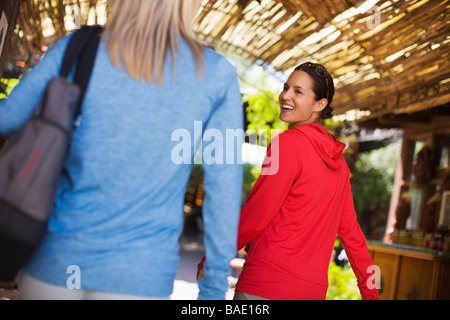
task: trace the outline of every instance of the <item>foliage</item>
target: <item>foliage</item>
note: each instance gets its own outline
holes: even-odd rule
[[[365,159],[360,157],[359,161],[357,162],[352,182],[352,189],[354,196],[355,208],[357,212],[374,212],[379,209],[382,209],[388,200],[390,195],[388,191],[389,187],[388,178],[382,171],[374,167]]]
[[[396,166],[400,152],[401,146],[401,140],[396,142],[388,145],[383,148],[377,149],[367,153],[361,153],[360,156],[363,162],[368,163],[374,168],[382,172],[386,180],[393,181],[395,172]]]
[[[267,74],[264,74],[254,81],[254,87],[256,87],[256,92],[252,94],[246,94],[243,98],[244,103],[247,104],[246,112],[247,122],[248,120],[247,135],[250,136],[256,134],[258,138],[258,145],[265,146],[269,144],[273,134],[272,130],[278,130],[281,132],[287,130],[287,125],[279,119],[280,109],[278,99],[279,93],[266,89],[270,87]]]
[[[354,201],[355,209],[358,215],[358,220],[366,236],[370,238],[378,239],[383,236],[390,202],[396,165],[399,155],[400,141],[380,149],[365,153],[360,153],[352,177],[352,190]]]
[[[6,97],[11,91],[19,82],[19,79],[8,79],[2,78],[0,81],[0,99],[2,99]]]
[[[244,198],[246,199],[252,188],[256,180],[260,173],[260,168],[251,164],[246,163],[244,166],[243,188]]]
[[[347,261],[344,267],[339,267],[334,261],[330,263],[328,273],[329,281],[329,285],[326,297],[326,300],[362,300],[357,285],[357,279]]]
[[[271,132],[271,130],[276,129],[283,131],[286,129],[286,124],[282,122],[279,118],[280,109],[278,101],[278,94],[272,91],[263,91],[259,89],[257,94],[244,97],[244,101],[248,103],[248,106],[246,110],[247,119],[249,123],[248,128],[248,135],[255,133],[257,134],[261,131]],[[266,137],[267,142],[270,142],[270,137]],[[264,142],[260,141],[259,145],[264,145]]]
[[[287,129],[287,125],[279,119],[280,109],[278,99],[278,93],[265,89],[270,87],[266,72],[251,83],[258,89],[254,94],[245,94],[242,101],[247,104],[246,113],[248,124],[246,135],[249,136],[256,135],[257,139],[256,144],[267,147],[271,140],[277,130],[281,133]],[[257,178],[258,178],[262,169],[258,166],[254,166],[248,165],[244,179],[244,190],[250,191]],[[245,64],[240,63],[237,68],[240,73],[241,82],[251,82],[245,77],[249,72],[249,68]]]
[[[329,286],[327,291],[326,300],[362,300],[357,285],[357,279],[352,270],[347,259],[346,258],[342,258],[338,255],[334,254],[333,259],[329,266],[328,273]],[[334,249],[334,253],[339,252],[344,249],[338,236],[335,241]]]

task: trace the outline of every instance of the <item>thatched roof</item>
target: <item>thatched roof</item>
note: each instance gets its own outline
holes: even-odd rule
[[[408,1],[394,0],[326,0],[322,1],[308,0],[203,0],[203,10],[197,20],[197,29],[205,41],[237,51],[252,61],[263,60],[278,70],[288,73],[301,62],[312,61],[324,64],[335,79],[336,93],[334,104],[337,114],[353,109],[370,110],[372,117],[395,113],[410,113],[438,106],[450,102],[450,2],[446,0],[412,0]]]
[[[334,101],[335,113],[341,114],[354,109],[369,110],[371,119],[392,114],[408,114],[444,105],[450,102],[450,0],[444,0],[223,0],[202,0],[202,9],[196,21],[196,32],[203,41],[211,46],[233,51],[254,62],[262,61],[287,74],[298,64],[305,61],[314,61],[325,65],[335,79],[336,93]],[[38,16],[44,13],[51,18],[59,35],[65,32],[61,15],[65,5],[79,5],[83,11],[94,11],[99,4],[104,4],[104,0],[65,0],[62,6],[63,0],[23,0],[19,24],[28,37],[28,43],[42,43],[42,23]]]

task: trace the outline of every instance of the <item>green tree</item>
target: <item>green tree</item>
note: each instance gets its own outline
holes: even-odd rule
[[[383,237],[390,203],[396,165],[400,152],[400,142],[396,142],[385,147],[368,152],[360,153],[352,177],[352,190],[356,212],[358,216],[358,220],[366,237],[379,240]]]
[[[348,262],[342,267],[338,266],[334,261],[330,263],[328,271],[329,282],[329,286],[327,291],[326,300],[362,300],[357,285],[357,279],[352,270]]]
[[[274,129],[277,129],[283,131],[287,128],[286,124],[282,122],[279,118],[280,109],[278,101],[278,93],[269,90],[265,91],[261,89],[258,89],[258,93],[244,97],[244,101],[248,103],[248,107],[246,109],[246,114],[248,122],[249,122],[248,129],[252,134],[260,130],[264,130],[268,132]]]
[[[243,100],[247,105],[246,112],[246,117],[248,122],[247,133],[248,136],[255,135],[258,137],[257,145],[267,146],[270,142],[272,135],[272,130],[278,130],[281,132],[287,129],[287,125],[279,119],[280,109],[278,99],[279,93],[264,88],[268,88],[267,80],[267,76],[263,75],[258,79],[257,86],[257,92],[254,94],[250,94],[244,95]]]

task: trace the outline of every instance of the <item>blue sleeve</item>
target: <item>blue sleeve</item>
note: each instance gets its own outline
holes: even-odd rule
[[[26,74],[16,87],[13,89],[8,97],[0,100],[0,134],[9,137],[24,124],[31,114],[33,110],[38,103],[42,95],[49,80],[58,75],[64,52],[68,42],[69,37],[65,37],[56,43],[44,56],[40,62]]]
[[[236,255],[237,232],[241,203],[243,174],[243,164],[240,156],[243,142],[243,113],[242,100],[235,71],[227,61],[223,58],[221,70],[227,70],[226,74],[219,74],[219,79],[223,79],[223,97],[219,100],[215,110],[205,127],[203,134],[202,151],[202,162],[204,170],[204,182],[205,196],[203,204],[204,234],[205,253],[207,258],[205,265],[205,275],[199,282],[199,299],[206,299],[223,300],[228,287],[228,277],[231,271],[230,262]]]

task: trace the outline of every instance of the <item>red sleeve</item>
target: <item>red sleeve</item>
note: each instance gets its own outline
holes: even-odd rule
[[[245,205],[241,210],[239,225],[237,245],[238,250],[246,246],[264,230],[279,211],[290,188],[299,173],[299,155],[294,138],[286,132],[274,138],[268,148],[262,169],[260,175],[252,189]]]
[[[356,213],[354,207],[353,199],[349,181],[347,188],[346,198],[344,207],[344,211],[339,225],[338,234],[341,240],[353,271],[357,277],[359,289],[363,300],[378,300],[378,291],[373,280],[374,278],[374,265],[368,250],[366,240],[357,221]]]

